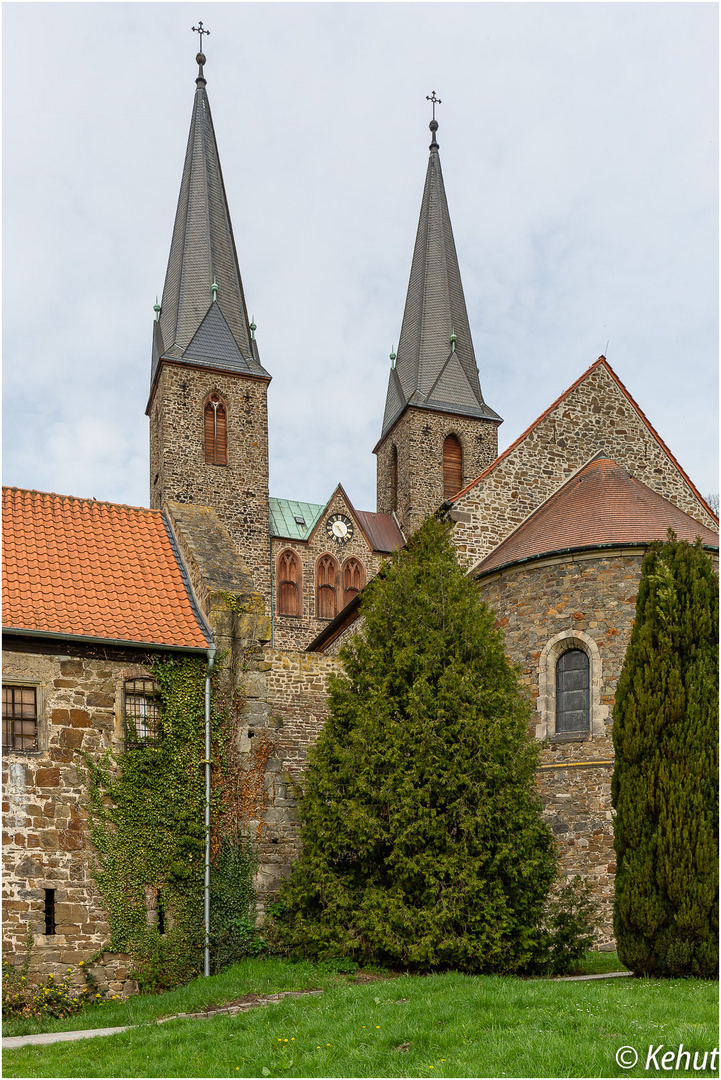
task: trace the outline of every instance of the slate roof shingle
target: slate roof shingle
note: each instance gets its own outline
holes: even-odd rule
[[[482,395],[437,146],[434,135],[428,164],[395,367],[391,369],[381,434],[383,438],[407,405],[500,421],[500,416],[485,403]],[[455,334],[455,350],[451,346],[451,334]]]
[[[3,628],[8,629],[196,649],[206,649],[210,642],[188,589],[161,511],[14,488],[3,488]]]
[[[474,568],[474,574],[485,574],[503,566],[552,552],[609,545],[646,544],[656,540],[665,540],[670,526],[680,539],[693,542],[698,535],[706,546],[718,548],[718,534],[707,528],[666,499],[626,473],[617,463],[607,457],[597,456],[542,504],[537,510]]]

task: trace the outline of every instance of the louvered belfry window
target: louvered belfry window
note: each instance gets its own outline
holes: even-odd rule
[[[220,398],[217,394],[212,394],[205,405],[204,416],[205,460],[206,464],[227,465],[227,416],[225,407]]]
[[[444,440],[443,451],[443,474],[444,498],[449,499],[458,493],[463,486],[462,478],[463,474],[462,467],[462,449],[459,439],[454,435],[450,435]]]
[[[585,651],[578,649],[571,649],[562,654],[556,665],[556,733],[567,733],[588,732],[590,725],[590,677],[589,658]]]
[[[333,556],[326,554],[319,559],[316,566],[316,617],[323,619],[333,619],[337,613],[337,577],[339,573],[339,567]]]
[[[365,573],[363,565],[357,558],[349,558],[343,566],[343,584],[344,588],[343,597],[343,606],[347,605],[362,588],[365,583]]]
[[[302,616],[301,569],[300,559],[296,553],[290,550],[286,550],[280,554],[278,561],[278,615]]]

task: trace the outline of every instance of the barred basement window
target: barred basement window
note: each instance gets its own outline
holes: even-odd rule
[[[149,745],[159,742],[162,736],[159,712],[159,687],[153,679],[145,678],[138,678],[125,681],[125,732],[126,746],[139,743]]]
[[[3,732],[2,737],[3,751],[33,750],[37,749],[37,692],[35,687],[3,685]]]
[[[44,889],[44,901],[45,935],[56,935],[55,910],[55,889]]]
[[[227,416],[225,407],[217,394],[212,394],[206,404],[204,412],[205,462],[209,464],[227,466]]]

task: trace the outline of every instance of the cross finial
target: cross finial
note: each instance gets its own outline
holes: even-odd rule
[[[435,108],[436,104],[442,103],[441,99],[437,97],[435,90],[432,90],[432,94],[430,96],[426,95],[426,100],[431,101],[432,105],[433,112],[432,116],[432,120],[435,121]]]
[[[202,53],[203,49],[202,39],[203,35],[209,36],[210,32],[203,28],[203,22],[199,21],[198,27],[193,27],[191,28],[193,32],[197,32],[199,35],[199,52]]]
[[[435,116],[435,109],[436,105],[442,103],[440,98],[437,97],[434,89],[431,95],[427,95],[425,99],[432,103],[433,115],[429,127],[432,133],[432,141],[429,148],[432,151],[437,151],[439,146],[436,139],[436,132],[439,126]]]

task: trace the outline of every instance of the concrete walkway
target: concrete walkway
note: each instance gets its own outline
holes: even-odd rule
[[[587,981],[623,977],[633,977],[633,973],[629,971],[619,971],[600,974],[596,974],[576,976],[555,977],[553,981]]]
[[[29,1045],[45,1045],[60,1042],[111,1035],[129,1030],[129,1026],[100,1028],[77,1031],[54,1032],[13,1037],[6,1037],[2,1039],[2,1050],[17,1048]]]

